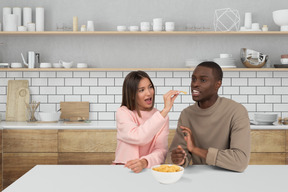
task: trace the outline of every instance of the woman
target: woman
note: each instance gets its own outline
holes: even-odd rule
[[[168,114],[172,107],[175,100],[179,94],[179,91],[171,90],[163,96],[164,102],[164,107],[162,111],[158,111],[154,106],[155,98],[155,91],[154,86],[148,74],[143,71],[131,71],[126,77],[123,84],[122,94],[122,102],[121,107],[116,111],[117,131],[117,146],[114,164],[121,164],[137,173],[141,172],[144,168],[149,168],[154,165],[160,164],[164,162],[168,148],[169,121]]]

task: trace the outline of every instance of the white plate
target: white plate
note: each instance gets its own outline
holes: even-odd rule
[[[222,66],[220,65],[221,68],[238,68],[235,66]]]

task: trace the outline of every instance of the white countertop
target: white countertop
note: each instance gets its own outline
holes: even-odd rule
[[[15,122],[10,122],[2,121],[0,125],[1,130],[2,129],[116,129],[116,122],[114,121],[92,121],[89,123],[66,123],[62,122],[52,123],[41,123]],[[288,125],[282,125],[275,124],[271,125],[250,125],[251,129],[288,129]],[[176,129],[177,125],[178,124],[174,122],[170,122],[170,129]]]
[[[258,192],[284,191],[287,189],[288,165],[249,165],[247,169],[242,173],[234,172],[206,165],[196,165],[185,168],[183,176],[178,182],[171,184],[161,184],[156,181],[152,175],[150,169],[146,169],[137,175],[121,165],[37,165],[24,175],[12,184],[6,188],[3,192],[74,192],[90,192],[103,191],[112,192],[116,191],[135,192],[163,191],[168,192],[184,191],[203,192],[209,192],[213,191],[218,192],[245,192],[254,190]]]

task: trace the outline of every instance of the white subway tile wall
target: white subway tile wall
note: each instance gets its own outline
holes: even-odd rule
[[[44,111],[58,110],[60,101],[90,101],[90,120],[95,121],[108,121],[115,120],[115,113],[122,101],[122,85],[125,77],[130,71],[111,71],[107,72],[101,71],[99,72],[0,72],[0,113],[5,117],[7,95],[8,91],[7,88],[8,80],[28,80],[31,97],[30,101],[33,100],[41,102],[39,110]],[[235,71],[229,72],[224,70],[224,76],[222,86],[219,90],[219,95],[223,97],[230,98],[244,105],[252,118],[254,113],[261,112],[275,112],[281,117],[288,117],[288,72],[272,71],[259,72],[243,71],[239,72]],[[185,91],[189,94],[180,94],[176,100],[171,112],[169,113],[170,121],[177,121],[182,110],[190,105],[194,104],[190,92],[190,85],[192,72],[182,71],[147,71],[155,86],[155,107],[161,110],[164,108],[163,95],[171,89]]]

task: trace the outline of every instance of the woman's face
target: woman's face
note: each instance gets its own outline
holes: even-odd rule
[[[139,83],[138,88],[136,95],[136,100],[139,110],[143,111],[150,110],[152,109],[153,103],[154,89],[151,83],[148,78],[142,78]]]

